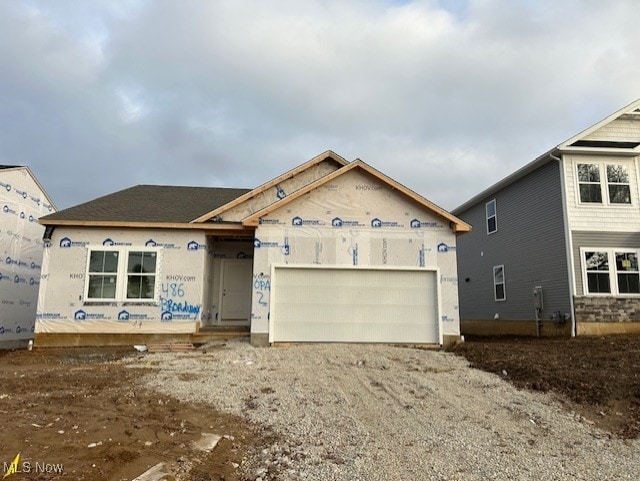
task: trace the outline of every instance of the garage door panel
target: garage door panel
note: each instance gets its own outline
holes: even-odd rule
[[[440,339],[436,272],[428,270],[399,270],[389,269],[298,267],[274,267],[272,282],[271,318],[271,342],[382,342],[405,343],[439,343]]]

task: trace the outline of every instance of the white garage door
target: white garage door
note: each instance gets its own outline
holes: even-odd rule
[[[436,271],[421,269],[396,269],[277,266],[273,269],[271,289],[270,342],[369,342],[392,343],[442,343],[441,335]]]

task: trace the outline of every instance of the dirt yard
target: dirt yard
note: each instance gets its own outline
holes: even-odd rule
[[[7,479],[56,479],[121,481],[133,479],[155,464],[166,461],[177,479],[192,481],[243,479],[239,465],[252,454],[259,453],[274,442],[273,435],[241,418],[219,412],[212,406],[180,402],[171,397],[142,389],[137,380],[147,372],[158,371],[159,362],[130,350],[66,349],[0,352],[0,420],[2,427],[0,442],[0,462],[9,465],[20,452],[20,469],[32,471]],[[640,336],[620,337],[565,339],[482,339],[470,340],[456,349],[456,354],[466,357],[474,367],[495,373],[521,388],[555,393],[568,410],[577,411],[597,426],[611,433],[613,438],[640,438]],[[224,436],[211,454],[195,449],[193,443],[201,438],[203,432]],[[134,356],[143,368],[129,369],[117,360]],[[177,373],[176,382],[190,380],[193,373]]]
[[[2,430],[0,441],[0,466],[9,465],[20,452],[19,468],[24,474],[6,479],[71,480],[101,480],[110,481],[131,480],[159,462],[167,462],[175,472],[184,474],[181,479],[197,481],[241,479],[237,467],[245,453],[258,448],[267,440],[246,422],[238,418],[216,412],[212,407],[181,403],[171,398],[140,389],[136,380],[141,374],[140,370],[127,369],[114,361],[125,356],[134,356],[135,350],[64,349],[5,352],[0,353],[0,423]],[[213,453],[198,451],[192,444],[201,438],[202,432],[223,435]]]
[[[519,387],[536,391],[557,393],[561,401],[568,404],[600,428],[622,438],[640,438],[640,336],[625,335],[605,337],[585,337],[570,339],[500,338],[485,338],[469,339],[454,352],[467,358],[473,367],[497,374]]]

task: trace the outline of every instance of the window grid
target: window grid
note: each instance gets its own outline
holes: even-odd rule
[[[585,204],[608,205],[632,205],[631,192],[629,171],[627,166],[618,164],[606,163],[577,163],[578,199],[580,203]],[[603,187],[606,194],[603,200]]]
[[[87,295],[94,299],[115,299],[116,295],[117,268],[119,260],[117,251],[108,250],[90,251],[87,279],[88,281]]]
[[[619,165],[607,165],[606,167],[609,201],[612,204],[631,204],[629,177],[626,167]]]
[[[494,199],[486,204],[486,216],[487,234],[491,234],[497,231],[497,217],[496,200]]]
[[[505,279],[504,272],[504,265],[503,265],[493,267],[494,291],[494,300],[498,302],[507,300],[506,299]]]
[[[582,248],[581,253],[583,272],[583,283],[585,295],[608,295],[623,296],[640,294],[640,270],[638,266],[638,250],[626,248]]]
[[[157,288],[156,279],[159,265],[158,258],[159,252],[157,248],[137,247],[118,248],[110,247],[88,247],[88,256],[85,292],[85,301],[146,302],[157,301]]]
[[[132,251],[128,254],[127,279],[126,299],[153,299],[155,290],[156,264],[156,252]]]

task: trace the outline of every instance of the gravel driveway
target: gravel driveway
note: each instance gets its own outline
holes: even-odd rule
[[[245,463],[252,478],[287,480],[497,480],[637,480],[640,476],[640,441],[610,439],[608,434],[597,430],[578,415],[567,411],[550,396],[517,390],[497,376],[471,369],[463,358],[447,353],[378,345],[310,345],[276,348],[253,348],[247,342],[235,341],[203,353],[148,355],[140,362],[157,361],[155,373],[145,378],[147,386],[180,399],[208,403],[220,410],[244,416],[278,434],[281,440]]]

